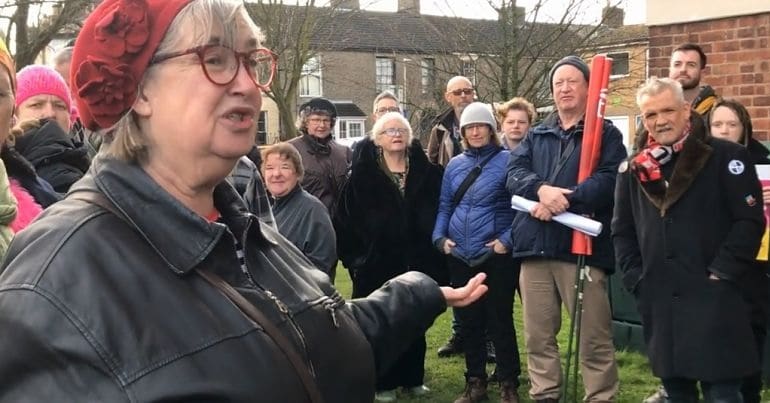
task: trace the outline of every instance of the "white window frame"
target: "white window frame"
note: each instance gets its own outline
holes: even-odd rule
[[[381,56],[376,56],[375,61],[375,84],[377,93],[392,89],[396,84],[396,70],[395,59],[391,57]],[[390,71],[390,75],[384,74],[388,72],[380,71],[386,67],[389,67]],[[383,62],[387,62],[389,62],[389,66],[385,66]],[[387,81],[382,78],[390,78]]]
[[[303,66],[299,84],[299,97],[318,97],[323,96],[323,89],[322,70],[320,56],[314,56],[309,58]],[[317,93],[311,91],[312,87],[306,83],[310,80],[318,80]]]
[[[475,87],[477,83],[477,61],[480,55],[474,54],[467,55],[461,55],[460,57],[461,63],[459,75],[461,75],[467,78],[471,81],[471,84]]]
[[[423,95],[431,93],[435,87],[435,78],[436,74],[435,59],[433,58],[423,58],[421,61],[421,92]]]
[[[626,60],[626,72],[621,74],[611,74],[609,78],[614,79],[630,76],[630,67],[631,59],[630,52],[625,52],[620,52],[608,53],[606,57],[613,58],[613,70],[617,66],[614,60],[618,60],[617,57],[613,57],[613,56],[625,54]]]
[[[338,119],[335,125],[335,139],[341,140],[346,139],[361,139],[366,135],[365,130],[365,118],[338,118]],[[351,136],[351,126],[358,126],[359,136]]]

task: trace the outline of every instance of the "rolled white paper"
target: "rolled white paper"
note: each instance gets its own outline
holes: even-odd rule
[[[594,237],[601,233],[603,226],[601,222],[579,215],[569,212],[565,212],[552,217],[553,220],[570,228],[581,232],[587,235]],[[530,213],[531,211],[537,203],[519,196],[513,196],[511,202],[512,208],[524,212]]]

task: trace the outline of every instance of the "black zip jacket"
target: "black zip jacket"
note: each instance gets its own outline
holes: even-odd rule
[[[85,177],[74,186],[68,198],[46,210],[38,220],[14,239],[2,268],[0,288],[0,401],[156,402],[161,401],[250,402],[306,402],[309,398],[287,359],[261,328],[253,324],[221,294],[193,271],[197,269],[217,273],[256,306],[283,332],[310,368],[326,402],[366,402],[374,399],[375,360],[383,371],[416,336],[422,334],[446,305],[438,286],[424,274],[408,273],[390,282],[367,298],[346,303],[321,272],[311,267],[305,258],[270,226],[262,225],[245,207],[231,185],[217,186],[213,197],[222,219],[210,223],[179,203],[151,179],[139,166],[98,157]],[[80,191],[101,192],[125,218],[76,197]],[[246,269],[242,270],[236,255],[236,238],[244,245]]]

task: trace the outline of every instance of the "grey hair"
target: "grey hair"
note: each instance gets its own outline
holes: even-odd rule
[[[661,78],[654,76],[646,81],[637,91],[636,98],[637,106],[641,106],[642,98],[648,96],[657,95],[669,89],[674,95],[678,102],[683,103],[685,102],[683,90],[679,82],[670,78]]]
[[[377,138],[383,130],[385,123],[395,120],[397,121],[408,130],[408,134],[406,139],[406,144],[408,145],[412,142],[413,136],[413,132],[410,124],[408,120],[399,112],[388,112],[378,119],[374,124],[372,130],[368,136],[378,145]]]
[[[193,47],[208,44],[215,35],[222,31],[219,44],[235,49],[238,34],[244,28],[252,32],[259,45],[263,40],[263,36],[260,30],[251,19],[242,1],[230,0],[194,0],[180,11],[175,17],[155,52],[155,55],[176,51],[185,46]],[[147,139],[138,124],[137,118],[133,110],[129,110],[114,126],[114,137],[104,154],[117,159],[132,162],[145,162],[148,156],[148,148]],[[152,76],[156,66],[149,66],[138,86],[137,94],[142,92],[142,87]]]
[[[396,95],[391,92],[386,90],[377,95],[374,100],[372,109],[373,113],[376,113],[378,104],[381,100],[386,99],[391,99],[397,103],[399,104],[399,109],[401,109],[399,100],[396,96]]]

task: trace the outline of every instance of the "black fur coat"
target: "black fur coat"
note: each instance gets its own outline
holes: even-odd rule
[[[445,264],[445,258],[432,245],[431,236],[436,217],[443,171],[441,167],[430,163],[418,140],[414,140],[408,147],[409,168],[403,197],[393,181],[380,167],[378,161],[378,147],[368,138],[359,143],[361,155],[352,168],[351,174],[342,191],[334,221],[337,238],[338,254],[343,263],[350,271],[355,284],[358,279],[359,287],[358,294],[368,292],[359,288],[362,283],[367,283],[366,289],[375,289],[395,275],[411,270],[418,270],[430,275],[441,284],[448,284],[448,275]]]

